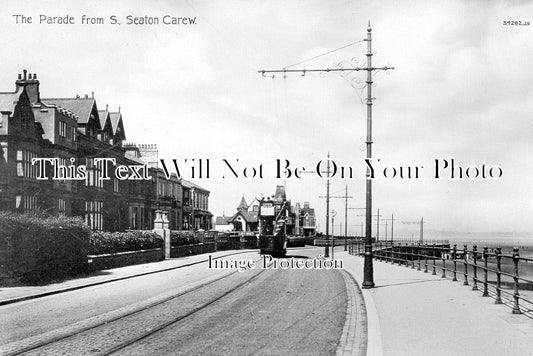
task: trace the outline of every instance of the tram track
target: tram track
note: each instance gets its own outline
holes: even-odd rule
[[[209,262],[207,258],[206,260],[197,261],[181,265],[158,270],[150,271],[106,280],[75,286],[50,291],[31,295],[4,300],[0,300],[0,306],[8,305],[45,297],[69,292],[91,287],[112,283],[134,278],[141,277],[148,275],[166,272],[203,263]],[[214,257],[211,259],[215,260],[230,256],[241,254],[250,253],[250,251],[246,250]]]
[[[119,351],[124,349],[129,346],[134,344],[155,334],[181,321],[186,318],[191,316],[204,309],[225,297],[230,294],[236,291],[245,285],[249,283],[263,273],[265,270],[264,268],[250,278],[240,283],[232,288],[221,295],[214,298],[184,315],[167,322],[161,325],[157,328],[150,331],[141,336],[136,338],[117,346],[102,355],[111,355]]]
[[[30,355],[36,355],[57,354],[53,351],[54,345],[61,343],[68,343],[84,334],[89,333],[103,327],[108,327],[159,307],[160,309],[165,305],[194,292],[237,275],[244,275],[235,270],[221,276],[218,274],[209,278],[176,294],[173,290],[171,295],[164,295],[110,312],[89,319],[84,321],[55,330],[44,335],[40,335],[0,346],[0,355],[10,356],[23,354]],[[237,290],[259,276],[265,270],[261,270],[223,292],[186,312],[148,329],[146,331],[104,350],[96,349],[86,353],[91,354],[106,355],[114,353],[154,334],[198,312]]]

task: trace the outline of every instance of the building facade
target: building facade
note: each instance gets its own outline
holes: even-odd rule
[[[289,211],[286,222],[286,230],[288,235],[302,236],[311,237],[316,235],[316,223],[315,210],[311,208],[309,202],[305,202],[302,209],[299,203],[292,205],[290,200],[287,199],[285,187],[280,185],[276,187],[275,193],[271,199],[281,202],[288,201]],[[230,230],[240,232],[257,232],[259,221],[258,217],[259,207],[259,202],[255,197],[249,205],[243,195],[237,207],[237,212],[229,218],[224,215],[216,217],[215,224],[215,229],[222,231],[226,231]]]
[[[170,229],[211,229],[211,215],[208,210],[209,191],[193,183],[180,179],[173,175],[167,178],[162,170],[157,165],[157,145],[124,144],[126,138],[121,111],[99,110],[95,98],[90,96],[67,98],[41,98],[40,85],[36,74],[28,74],[25,69],[15,82],[15,92],[0,92],[0,209],[23,212],[38,211],[52,214],[82,217],[90,228],[96,230],[119,231],[130,229],[152,229],[156,210],[168,211]],[[142,167],[152,179],[133,179],[140,173],[129,167],[124,174],[128,179],[119,179],[112,173],[117,165]],[[85,175],[79,172],[80,167],[85,167]],[[42,159],[36,163],[33,159]],[[107,171],[107,179],[103,179]]]

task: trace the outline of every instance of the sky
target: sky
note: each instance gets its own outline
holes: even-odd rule
[[[395,216],[395,236],[418,235],[418,226],[402,223],[424,219],[428,237],[439,238],[439,231],[486,232],[533,232],[532,138],[533,84],[533,26],[505,25],[505,21],[533,22],[533,5],[523,1],[403,1],[291,1],[273,0],[251,1],[5,1],[0,11],[1,91],[13,90],[17,74],[26,69],[39,76],[42,97],[69,97],[93,93],[99,109],[121,107],[128,142],[158,144],[160,159],[178,159],[184,177],[210,190],[210,211],[216,216],[234,214],[242,196],[249,202],[255,197],[274,194],[276,185],[286,185],[286,193],[293,203],[307,201],[316,209],[320,231],[325,231],[326,180],[313,173],[277,179],[276,160],[311,171],[329,154],[338,166],[352,167],[353,177],[343,180],[338,174],[331,179],[331,196],[343,196],[347,185],[349,208],[365,207],[366,72],[286,74],[262,77],[260,69],[283,69],[344,68],[366,66],[368,21],[372,27],[373,66],[394,66],[394,70],[373,72],[373,149],[376,178],[372,181],[374,215],[379,207],[382,217],[381,236],[385,228],[383,219]],[[502,178],[451,179],[449,167],[435,180],[435,159],[454,161],[456,174],[470,166],[500,167]],[[184,160],[210,159],[210,178],[192,179]],[[419,167],[419,178],[383,178],[384,167]],[[335,232],[344,231],[344,198],[331,198],[330,209],[336,211]],[[360,233],[364,210],[350,209],[348,213],[348,233]],[[127,25],[127,16],[158,17],[159,25]],[[51,17],[73,16],[74,25],[39,23],[40,15]],[[163,25],[164,16],[195,18],[195,25]],[[82,24],[82,15],[103,19],[103,24]],[[262,165],[262,176],[244,178],[243,169],[249,174]],[[17,23],[14,15],[32,16],[32,23]],[[225,166],[224,159],[238,172],[238,178]],[[111,24],[112,15],[122,24]]]

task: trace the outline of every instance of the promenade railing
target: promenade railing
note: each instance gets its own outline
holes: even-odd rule
[[[513,314],[523,314],[533,320],[533,258],[521,257],[519,248],[485,247],[480,248],[476,245],[459,247],[455,244],[451,244],[446,240],[432,240],[419,243],[396,241],[392,242],[388,241],[373,243],[373,256],[375,260],[407,267],[435,275],[439,275],[443,278],[450,278],[454,281],[462,280],[464,286],[471,286],[472,290],[481,292],[482,296],[495,298],[495,304],[503,304],[511,308]],[[364,241],[350,241],[348,250],[350,254],[364,256]]]

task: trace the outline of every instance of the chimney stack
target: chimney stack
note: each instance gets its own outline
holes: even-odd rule
[[[22,74],[18,74],[18,79],[16,82],[16,90],[19,91],[20,87],[24,87],[28,95],[29,99],[32,104],[40,102],[40,97],[39,84],[40,84],[35,73],[28,76],[28,72],[25,68]]]

